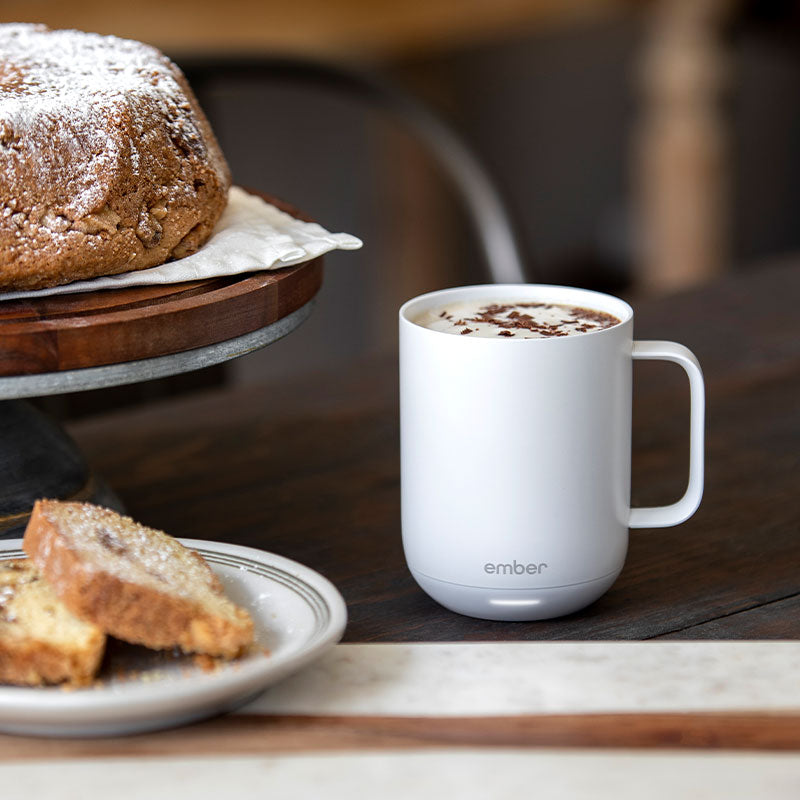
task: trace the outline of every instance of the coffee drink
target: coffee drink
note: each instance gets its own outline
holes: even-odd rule
[[[620,323],[620,319],[609,313],[583,307],[555,303],[504,301],[477,299],[469,301],[454,302],[425,311],[412,320],[416,324],[429,329],[450,334],[486,338],[508,338],[525,339],[559,337],[588,333],[611,327]]]

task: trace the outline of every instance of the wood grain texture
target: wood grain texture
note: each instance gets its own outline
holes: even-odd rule
[[[800,460],[800,320],[795,309],[800,290],[800,267],[789,265],[729,278],[713,287],[662,300],[635,302],[637,338],[673,339],[691,346],[705,369],[708,396],[706,493],[699,512],[683,526],[632,533],[626,566],[613,588],[591,607],[564,619],[530,623],[504,623],[475,620],[445,611],[419,590],[404,565],[400,536],[399,451],[396,362],[389,359],[299,381],[215,392],[82,422],[70,427],[92,467],[106,476],[136,518],[179,536],[213,539],[254,546],[294,558],[327,575],[345,595],[350,616],[345,641],[397,641],[649,639],[677,633],[687,638],[693,628],[717,621],[720,638],[799,638],[800,622],[793,599],[800,597],[800,505],[797,501]],[[637,366],[634,401],[634,503],[640,505],[669,502],[684,490],[688,454],[687,387],[675,365]],[[788,613],[770,614],[769,607],[781,602]]]
[[[52,740],[0,735],[0,762],[27,759],[42,759],[264,755],[282,753],[324,751],[367,751],[453,747],[582,748],[724,749],[733,750],[790,751],[800,749],[800,716],[793,714],[664,714],[605,714],[446,718],[410,717],[232,715],[174,730],[151,733],[142,736]]]
[[[310,55],[352,59],[365,56],[382,57],[437,52],[444,48],[506,40],[508,36],[604,17],[625,9],[630,3],[623,0],[493,0],[428,0],[424,3],[365,3],[361,0],[296,0],[292,3],[260,3],[249,0],[228,0],[223,14],[212,0],[175,0],[166,4],[157,0],[141,0],[135,5],[122,4],[111,7],[102,0],[75,0],[67,6],[51,2],[37,3],[33,13],[25,0],[5,0],[0,8],[0,22],[34,19],[55,28],[75,28],[137,39],[173,53],[266,52],[302,52]]]
[[[800,594],[796,594],[786,599],[767,603],[736,613],[719,617],[706,622],[675,631],[659,638],[674,640],[721,640],[734,639],[785,640],[789,634],[793,638],[797,638],[794,627],[787,627],[787,620],[800,620]]]
[[[322,258],[295,267],[163,286],[148,286],[0,302],[0,376],[38,374],[112,364],[161,356],[222,342],[260,329],[285,317],[309,301],[320,289],[322,278]],[[261,195],[267,200],[290,212],[295,210],[269,196]]]

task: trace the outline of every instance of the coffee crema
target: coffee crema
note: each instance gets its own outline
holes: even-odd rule
[[[520,301],[488,301],[484,298],[471,301],[454,302],[425,311],[413,319],[414,323],[423,327],[444,333],[485,338],[510,338],[525,339],[559,337],[588,333],[608,328],[621,323],[620,319],[610,313],[583,307],[564,304]]]

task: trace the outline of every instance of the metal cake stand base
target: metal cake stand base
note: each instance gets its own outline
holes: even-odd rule
[[[0,377],[0,538],[20,537],[24,531],[35,499],[85,500],[123,511],[122,503],[100,477],[93,475],[78,447],[59,425],[22,399],[129,384],[178,374],[221,363],[254,351],[277,341],[296,329],[310,314],[315,302],[311,299],[292,313],[263,328],[216,344],[158,357],[103,366],[43,374]]]

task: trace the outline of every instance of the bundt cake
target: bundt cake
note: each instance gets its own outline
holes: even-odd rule
[[[207,120],[181,71],[159,51],[139,42],[69,30],[52,30],[33,24],[0,24],[0,289],[19,290],[49,287],[82,279],[148,268],[193,253],[207,240],[226,203],[230,180],[227,164]]]

